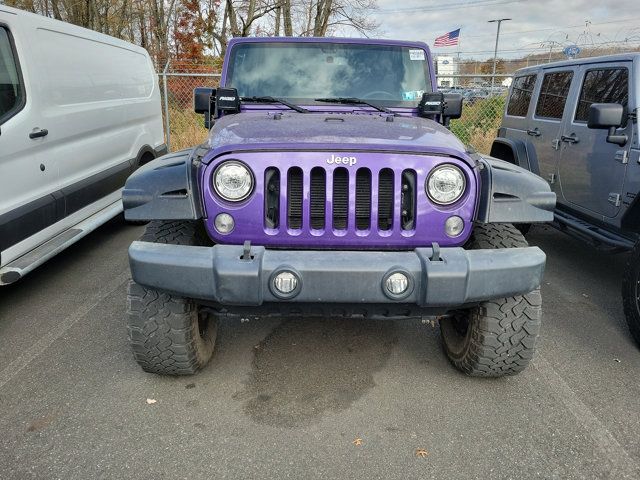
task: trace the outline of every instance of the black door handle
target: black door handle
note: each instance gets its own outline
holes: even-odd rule
[[[538,128],[533,129],[535,130],[527,130],[527,134],[531,136],[537,137],[541,136],[541,133]]]
[[[568,143],[575,144],[579,142],[578,138],[576,138],[575,134],[573,134],[569,136],[562,135],[561,137],[561,141]]]
[[[39,129],[35,131],[34,131],[29,134],[29,138],[32,139],[34,139],[44,137],[48,135],[48,130],[46,129]]]

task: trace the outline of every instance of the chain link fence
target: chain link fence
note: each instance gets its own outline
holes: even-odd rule
[[[451,122],[451,131],[457,135],[463,143],[471,146],[480,153],[488,154],[501,122],[506,102],[509,87],[513,77],[505,74],[495,75],[452,75],[446,78],[451,83],[452,87],[439,87],[442,91],[462,94],[464,101],[462,117]],[[443,83],[441,78],[438,83]]]
[[[220,73],[183,73],[167,72],[167,67],[163,72],[159,74],[159,80],[161,91],[165,132],[165,141],[170,151],[177,151],[197,145],[203,142],[207,136],[207,131],[204,127],[204,116],[194,112],[193,105],[193,90],[197,87],[217,87],[220,79]]]
[[[462,94],[464,99],[463,116],[459,119],[451,122],[451,129],[464,143],[472,146],[481,153],[488,153],[499,128],[511,79],[510,75],[496,75],[492,85],[492,75],[473,75],[449,75],[438,80],[442,91]],[[168,72],[159,73],[162,98],[166,142],[171,152],[201,144],[207,137],[203,116],[193,111],[193,89],[197,87],[217,87],[220,79],[220,73],[198,73]]]

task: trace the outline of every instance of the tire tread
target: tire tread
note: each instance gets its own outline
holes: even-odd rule
[[[496,377],[518,374],[527,367],[534,355],[541,324],[542,312],[542,300],[539,287],[528,294],[486,301],[479,306],[459,314],[469,316],[471,335],[462,355],[456,356],[451,354],[445,342],[445,350],[450,360],[456,368],[471,376]],[[511,224],[489,224],[476,227],[468,247],[474,249],[509,248],[526,247],[528,244],[521,232]]]
[[[151,289],[130,281],[128,286],[127,303],[127,320],[128,336],[135,360],[146,372],[168,375],[190,375],[195,373],[207,363],[212,355],[215,331],[209,341],[197,338],[198,307],[192,300]],[[184,245],[201,245],[207,243],[202,228],[194,222],[177,221],[173,222],[155,221],[148,224],[140,240],[151,242]],[[210,317],[209,322],[215,322]]]

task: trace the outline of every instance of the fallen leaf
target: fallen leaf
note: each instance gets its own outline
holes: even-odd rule
[[[617,363],[621,363],[621,362],[618,358],[614,358],[614,361]]]
[[[427,457],[429,455],[426,449],[421,448],[417,448],[415,454],[418,457],[423,458]]]
[[[584,293],[581,295],[586,298],[589,298],[589,295]]]
[[[149,398],[147,398],[146,401],[147,404],[149,405],[157,403],[157,400]]]
[[[352,443],[356,446],[361,446],[363,444],[363,440],[360,438],[356,438]]]

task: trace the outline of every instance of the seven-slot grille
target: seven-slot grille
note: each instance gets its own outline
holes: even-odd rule
[[[416,226],[416,206],[417,188],[416,173],[412,170],[403,170],[395,171],[389,168],[372,171],[368,168],[348,169],[342,166],[331,170],[316,166],[308,172],[299,167],[292,167],[285,171],[270,166],[265,172],[265,193],[264,218],[265,228],[274,229],[331,231],[355,230],[360,231],[376,230],[380,232],[391,231],[394,227],[404,230],[413,230]],[[279,192],[286,192],[284,200],[280,198]],[[286,186],[280,183],[286,177]],[[279,214],[284,208],[286,215]],[[397,186],[397,174],[400,181]],[[308,205],[303,204],[307,198]]]

